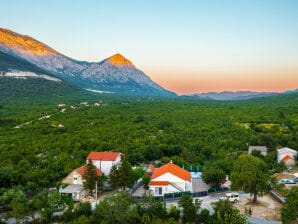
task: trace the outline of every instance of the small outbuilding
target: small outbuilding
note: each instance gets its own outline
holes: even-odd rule
[[[278,163],[282,161],[284,162],[287,167],[291,167],[295,166],[297,155],[297,151],[293,149],[287,147],[283,147],[285,148],[277,149],[277,161]]]
[[[258,151],[262,154],[260,155],[266,156],[268,151],[268,148],[265,146],[249,146],[248,151],[249,155],[250,154],[254,151]]]

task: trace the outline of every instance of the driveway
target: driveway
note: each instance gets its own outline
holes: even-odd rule
[[[192,178],[192,186],[193,192],[197,192],[206,191],[210,188],[201,178]]]

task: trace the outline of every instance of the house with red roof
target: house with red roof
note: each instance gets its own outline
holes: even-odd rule
[[[83,186],[83,176],[86,170],[86,165],[84,165],[80,167],[75,169],[66,177],[62,180],[62,183],[67,184],[68,184],[68,186],[58,191],[62,194],[70,194],[75,201],[79,201],[83,199],[87,194]],[[102,176],[102,172],[100,170],[96,168],[96,172],[98,176]]]
[[[154,169],[152,174],[150,184],[149,183],[151,193],[155,196],[162,196],[167,193],[183,192],[188,191],[192,192],[191,174],[187,171],[180,167],[176,165],[172,162],[172,161],[158,168]]]
[[[87,193],[84,188],[83,183],[83,176],[86,170],[86,165],[82,166],[74,170],[66,177],[62,180],[62,183],[69,185],[68,186],[58,191],[62,194],[70,194],[75,201],[80,201],[84,199],[86,197]],[[96,167],[96,172],[99,177],[103,175],[103,174],[108,175],[110,174],[111,167],[114,165],[118,166],[121,162],[121,153],[117,152],[90,152],[90,153],[86,159],[86,164],[91,160],[92,164]]]
[[[285,148],[277,149],[277,159],[278,163],[282,161],[284,162],[287,167],[295,166],[295,164],[297,156],[297,151],[293,149],[287,147],[283,147]]]
[[[62,180],[62,183],[68,184],[83,185],[83,176],[86,170],[86,165],[84,165],[74,170],[66,177]],[[102,172],[98,169],[96,167],[96,172],[98,176],[102,176]]]
[[[117,166],[120,165],[121,161],[121,153],[119,152],[93,152],[95,151],[91,152],[90,153],[86,159],[86,163],[87,162],[90,160],[94,166],[98,168],[100,171],[106,175],[110,175],[110,171],[113,165]]]

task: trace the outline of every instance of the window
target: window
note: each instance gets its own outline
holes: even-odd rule
[[[162,195],[162,187],[155,187],[155,195]]]
[[[74,184],[78,184],[78,177],[79,176],[75,175],[73,177],[73,182]]]

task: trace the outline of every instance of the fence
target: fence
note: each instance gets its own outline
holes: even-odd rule
[[[140,178],[135,184],[133,187],[134,188],[131,188],[128,192],[131,194],[133,194],[136,190],[142,186],[142,181]]]
[[[285,202],[285,198],[280,196],[275,192],[272,190],[270,190],[270,195],[275,199],[280,202],[284,204]]]
[[[214,189],[206,191],[196,192],[177,192],[164,194],[164,196],[154,196],[154,199],[158,201],[172,201],[179,200],[184,194],[189,195],[193,198],[200,197],[202,197],[210,195],[217,193],[224,192],[230,190],[227,188],[220,188],[218,189]],[[136,199],[140,200],[144,197],[142,196],[134,196]]]

